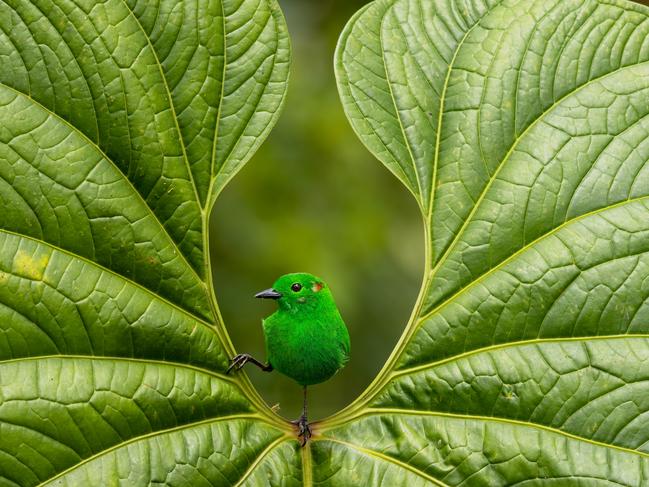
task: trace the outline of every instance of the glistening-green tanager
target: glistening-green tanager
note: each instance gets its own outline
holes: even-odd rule
[[[277,311],[262,321],[268,361],[265,365],[248,354],[239,354],[233,358],[228,372],[241,369],[248,362],[253,363],[265,371],[277,370],[302,385],[304,389],[304,403],[302,415],[295,423],[298,427],[299,435],[304,446],[312,434],[307,419],[307,386],[323,382],[331,377],[348,362],[350,354],[350,341],[347,328],[338,310],[328,286],[320,279],[308,273],[294,273],[281,276],[271,288],[256,294],[256,298],[275,299],[279,305]]]

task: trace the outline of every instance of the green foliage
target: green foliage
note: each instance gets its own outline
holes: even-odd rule
[[[344,108],[362,142],[411,190],[422,212],[427,239],[426,277],[414,313],[390,359],[370,387],[351,406],[317,425],[310,446],[300,450],[293,429],[264,405],[245,377],[223,375],[233,351],[215,303],[207,248],[209,212],[218,193],[257,148],[274,123],[285,93],[289,58],[288,35],[274,0],[192,2],[119,0],[93,1],[9,0],[0,6],[0,329],[0,485],[360,485],[508,485],[512,484],[639,485],[649,482],[648,374],[649,348],[649,37],[649,9],[621,0],[377,0],[358,12],[342,34],[335,65]]]
[[[360,400],[333,420],[325,435],[333,440],[314,444],[314,457],[338,466],[328,481],[353,484],[354,457],[373,466],[367,473],[388,484],[407,474],[409,486],[430,482],[442,485],[533,485],[552,480],[574,485],[643,485],[649,481],[647,361],[649,357],[649,199],[649,9],[624,1],[377,0],[358,13],[343,32],[336,61],[341,98],[355,130],[367,147],[407,186],[419,203],[428,236],[426,279],[412,319],[386,366]]]
[[[194,485],[235,483],[269,443],[285,437],[287,428],[264,406],[247,381],[230,379],[223,374],[233,353],[213,297],[209,259],[205,257],[209,211],[218,193],[261,143],[276,120],[285,92],[289,66],[289,41],[282,14],[273,0],[192,2],[119,0],[70,2],[63,0],[11,0],[0,5],[0,201],[0,324],[0,485],[145,485],[151,483]],[[269,473],[279,475],[294,468],[288,464]],[[254,475],[264,475],[271,464],[266,462]],[[280,446],[267,462],[284,453]]]

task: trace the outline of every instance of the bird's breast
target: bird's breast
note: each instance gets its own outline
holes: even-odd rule
[[[307,322],[281,323],[265,323],[266,344],[269,361],[275,369],[303,385],[310,385],[322,382],[334,375],[344,364],[341,342],[339,334],[335,333],[335,323],[317,322]]]

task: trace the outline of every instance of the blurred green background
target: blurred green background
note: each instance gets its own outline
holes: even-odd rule
[[[328,382],[310,388],[310,413],[312,419],[327,417],[354,400],[373,379],[393,349],[410,315],[421,283],[423,268],[423,229],[416,204],[405,188],[362,146],[345,118],[336,89],[333,67],[333,56],[338,36],[351,15],[367,1],[324,0],[315,2],[299,0],[279,0],[287,19],[293,47],[293,64],[287,100],[281,118],[265,144],[220,196],[212,215],[211,249],[216,292],[226,325],[237,349],[265,360],[261,320],[275,310],[275,303],[252,299],[255,292],[270,287],[280,274],[304,270],[318,275],[329,284],[350,331],[353,358],[345,369]],[[301,407],[301,388],[278,373],[267,374],[249,366],[246,371],[269,405],[280,404],[281,414],[289,418],[298,417]]]

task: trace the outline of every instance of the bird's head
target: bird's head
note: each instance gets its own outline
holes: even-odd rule
[[[330,291],[325,283],[319,278],[313,275],[306,273],[293,273],[281,276],[274,284],[272,288],[260,292],[255,295],[256,298],[271,299],[277,300],[280,307],[285,309],[296,310],[303,308],[312,308],[324,303],[328,303],[333,302]]]

